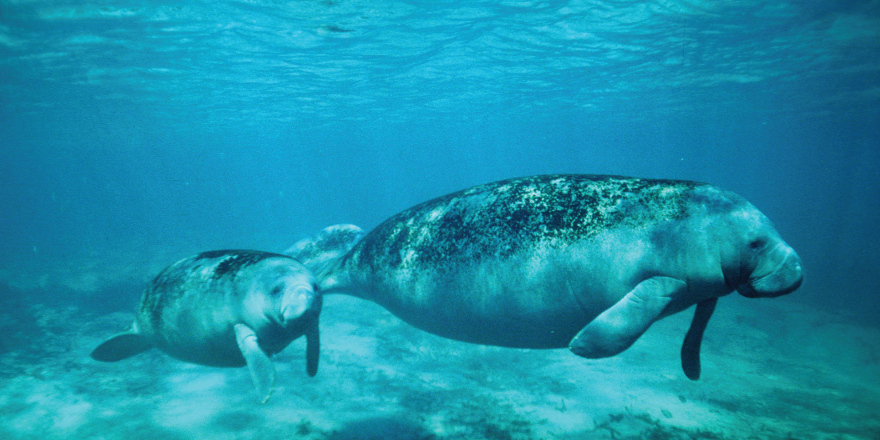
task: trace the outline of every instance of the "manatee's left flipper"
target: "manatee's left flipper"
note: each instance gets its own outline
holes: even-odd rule
[[[264,404],[270,398],[274,384],[275,376],[275,372],[271,360],[268,356],[259,346],[256,334],[252,329],[243,324],[236,324],[234,328],[236,340],[249,369],[252,379]]]
[[[579,332],[571,341],[569,347],[575,354],[588,358],[601,358],[615,355],[629,348],[659,317],[664,309],[674,297],[679,296],[687,290],[686,282],[673,278],[656,276],[643,281],[611,307],[599,315]]]
[[[306,353],[306,367],[307,373],[310,377],[314,377],[317,373],[319,361],[320,347],[320,338],[318,320],[315,319],[314,325],[306,331],[305,335],[307,344]]]
[[[717,297],[700,302],[697,304],[694,316],[690,327],[686,335],[682,346],[681,353],[682,368],[685,374],[689,379],[694,380],[699,379],[701,370],[700,357],[700,350],[703,334],[708,322],[714,311],[717,301]]]

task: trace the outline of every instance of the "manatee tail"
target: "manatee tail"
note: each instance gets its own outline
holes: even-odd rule
[[[300,262],[310,270],[316,278],[323,279],[332,271],[335,263],[358,243],[364,235],[364,230],[354,225],[342,224],[328,227],[311,237],[300,240],[282,253],[292,257]]]
[[[143,352],[154,346],[142,336],[136,333],[130,332],[126,332],[114,336],[101,344],[91,352],[91,357],[97,361],[108,362],[114,362],[125,359]]]

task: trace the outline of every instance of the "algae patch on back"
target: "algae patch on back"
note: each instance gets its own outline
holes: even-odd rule
[[[620,227],[643,228],[655,222],[673,220],[685,216],[690,189],[704,184],[687,181],[641,179],[627,177],[586,175],[546,175],[500,181],[479,186],[434,199],[404,211],[381,224],[358,245],[360,261],[378,267],[397,267],[430,265],[435,268],[450,267],[462,262],[507,257],[541,242],[551,246],[561,246],[592,237],[610,228]]]

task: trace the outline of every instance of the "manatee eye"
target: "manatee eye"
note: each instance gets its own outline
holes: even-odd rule
[[[749,245],[750,250],[755,251],[762,249],[766,246],[767,242],[765,240],[761,239],[757,239],[750,242]]]
[[[279,286],[276,286],[271,290],[270,295],[274,297],[277,296],[279,296],[283,290],[282,286],[281,285],[277,285]]]
[[[318,292],[319,290],[318,284],[314,283],[313,282],[312,287],[313,292]]]

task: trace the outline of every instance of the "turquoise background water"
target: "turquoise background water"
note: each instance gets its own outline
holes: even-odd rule
[[[0,1],[0,225],[0,279],[17,288],[83,291],[126,280],[139,284],[169,262],[201,250],[236,247],[281,250],[299,238],[334,223],[354,223],[368,229],[394,213],[435,196],[493,180],[540,173],[605,173],[708,181],[742,194],[768,215],[804,259],[807,277],[796,298],[825,308],[849,308],[873,323],[880,309],[874,276],[878,273],[880,170],[880,4],[876,1],[766,2],[762,1],[339,1],[274,2]]]

